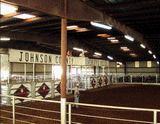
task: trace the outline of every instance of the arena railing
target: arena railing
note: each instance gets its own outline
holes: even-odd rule
[[[81,124],[78,122],[72,122],[71,120],[72,116],[79,116],[92,118],[101,119],[111,120],[122,121],[130,122],[143,123],[147,123],[151,124],[151,123],[155,124],[159,124],[157,122],[157,113],[160,112],[160,110],[156,109],[150,109],[140,108],[126,107],[112,106],[104,105],[88,104],[82,103],[66,102],[66,105],[68,105],[68,113],[65,114],[68,114],[68,121],[66,121],[70,124],[72,123]],[[125,119],[109,117],[98,116],[94,115],[88,115],[76,113],[74,113],[71,111],[72,107],[72,105],[75,105],[89,107],[103,108],[103,109],[107,108],[109,109],[126,110],[139,111],[152,112],[153,114],[153,120],[152,122],[146,121],[135,120]],[[16,121],[18,121],[26,123],[35,124],[31,122],[22,121],[24,120],[17,120],[15,117],[16,114],[32,117],[38,118],[41,119],[45,119],[55,121],[61,121],[61,120],[39,116],[30,115],[16,112],[15,107],[20,107],[29,109],[34,110],[34,108],[29,107],[19,106],[15,104],[15,99],[28,99],[34,101],[32,102],[37,101],[53,103],[57,103],[60,104],[61,102],[62,101],[48,100],[37,99],[22,97],[20,97],[8,95],[3,95],[1,94],[0,96],[3,97],[8,97],[12,98],[12,117],[13,124],[15,124]],[[44,112],[44,111],[47,112],[60,113],[60,111],[56,111],[40,109],[36,108],[35,110],[41,111]],[[9,119],[11,118],[3,117],[1,113],[1,118]],[[3,112],[9,112],[11,113],[10,111],[0,110]],[[1,108],[3,107],[2,105]]]
[[[118,74],[110,74],[109,77],[110,75],[110,79],[111,83],[160,83],[160,75],[159,74],[151,75],[143,75],[145,74],[137,75],[133,75],[129,74],[131,75],[127,75],[121,74],[122,75]]]

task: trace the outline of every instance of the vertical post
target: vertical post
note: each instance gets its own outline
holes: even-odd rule
[[[142,84],[143,82],[143,73],[142,75]]]
[[[109,71],[109,64],[108,67],[108,76],[110,72]]]
[[[124,80],[125,76],[123,74],[123,82],[124,84]]]
[[[96,76],[99,76],[99,66],[96,66]]]
[[[70,108],[68,108],[69,112],[69,117],[68,115],[69,119],[68,117],[69,123],[70,124],[71,124],[71,105],[70,103],[68,107]]]
[[[12,66],[10,62],[9,61],[9,65],[8,76],[8,83],[10,83],[11,75],[13,69],[10,67]],[[11,72],[11,73],[10,74],[10,72]]]
[[[35,80],[35,64],[33,62],[33,83]]]
[[[158,75],[156,73],[156,83],[158,83]]]
[[[8,83],[6,86],[7,88],[7,92],[6,90],[7,95],[11,95],[11,90],[12,84]],[[6,97],[6,100],[7,104],[11,104],[11,98],[10,97]]]
[[[31,94],[32,98],[35,98],[36,96],[36,82],[31,82]]]
[[[126,61],[124,67],[125,65],[124,70],[125,76],[127,73],[127,67],[126,63],[127,65]]]
[[[132,74],[131,76],[131,84],[132,82]]]
[[[44,63],[44,81],[46,78],[45,79],[46,76],[46,65]]]
[[[67,85],[66,89],[68,89],[66,91],[68,95],[68,90],[70,81],[69,77],[70,69],[69,65],[67,65],[67,71],[66,69],[67,73],[67,80],[66,78]]]
[[[153,120],[154,124],[157,124],[157,111],[154,111],[153,118]]]
[[[54,98],[55,94],[55,91],[54,93],[55,89],[55,81],[53,80],[51,80],[51,98]]]
[[[24,81],[26,81],[26,62],[24,65]]]
[[[66,60],[67,44],[67,19],[62,18],[61,31],[61,59],[62,57],[61,65],[62,69],[61,84],[61,124],[66,124]]]
[[[85,91],[87,88],[87,66],[85,66],[85,77],[84,75],[85,81]]]
[[[103,77],[105,75],[104,70],[105,66],[102,66],[103,70],[102,69]]]
[[[71,94],[72,92],[72,87],[73,89],[72,85],[73,87],[73,82],[72,69],[72,63],[71,65]]]
[[[13,116],[12,114],[13,118],[13,124],[15,124],[15,99],[13,95],[12,100],[12,108],[13,114],[12,112]]]

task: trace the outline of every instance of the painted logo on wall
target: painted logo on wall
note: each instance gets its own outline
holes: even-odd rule
[[[61,95],[61,89],[60,85],[61,87],[61,82],[57,85],[56,89]]]
[[[16,91],[14,94],[14,96],[25,97],[27,97],[29,95],[30,91],[23,85],[21,85]],[[18,99],[22,102],[25,100],[23,99]]]
[[[91,82],[92,87],[94,88],[96,84],[96,82],[94,78],[93,79]]]
[[[50,89],[44,82],[38,90],[38,92],[44,99],[48,93],[49,93]]]

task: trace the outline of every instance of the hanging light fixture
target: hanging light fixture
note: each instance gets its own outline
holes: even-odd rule
[[[97,52],[94,52],[95,55],[102,56],[102,54]]]
[[[152,54],[152,51],[150,50],[147,52],[150,54]]]
[[[91,25],[102,28],[110,30],[112,29],[112,27],[104,24],[102,24],[95,22],[91,22],[90,21]]]
[[[36,17],[35,15],[27,14],[22,14],[18,15],[12,17],[23,19],[28,19]]]
[[[113,57],[109,56],[107,56],[108,59],[113,60]]]
[[[146,47],[142,44],[140,44],[141,47],[145,49]]]
[[[131,41],[134,41],[134,38],[128,35],[125,35],[125,38]]]

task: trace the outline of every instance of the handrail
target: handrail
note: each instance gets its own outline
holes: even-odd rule
[[[84,106],[95,107],[106,108],[119,109],[131,110],[144,111],[155,111],[160,112],[160,109],[151,109],[141,108],[127,107],[114,106],[104,105],[88,104],[86,103],[78,103],[70,102],[66,102],[67,104],[71,104]]]
[[[6,95],[0,94],[0,96],[7,97],[12,97],[22,99],[32,100],[37,101],[47,102],[56,103],[61,103],[61,101],[51,100],[45,100],[34,98],[21,97],[12,95]]]
[[[71,124],[71,114],[72,116],[71,110],[71,106],[72,104],[76,105],[85,106],[92,107],[107,108],[116,109],[131,110],[142,111],[146,111],[153,112],[153,123],[156,124],[157,124],[157,112],[160,112],[160,109],[152,109],[142,108],[126,107],[117,106],[101,105],[92,104],[84,103],[78,103],[70,102],[66,102],[66,105],[68,105],[69,114],[68,118],[69,122],[69,124]],[[15,98],[25,99],[39,101],[46,102],[57,103],[61,103],[61,101],[49,100],[45,100],[33,98],[20,97],[11,95],[4,95],[0,94],[0,96],[12,97],[13,99],[13,104],[15,104],[14,101]],[[15,110],[13,107],[13,120],[15,115]],[[118,119],[123,121],[125,120],[128,121],[130,120],[124,119]],[[114,118],[109,118],[112,119],[116,119]],[[135,120],[131,120],[129,121],[133,121]],[[15,105],[12,106],[15,107]],[[110,119],[107,117],[106,117],[106,118]],[[95,117],[97,116],[92,116]],[[83,116],[85,116],[84,114]],[[148,123],[147,121],[146,123]],[[74,116],[74,113],[73,114]]]

